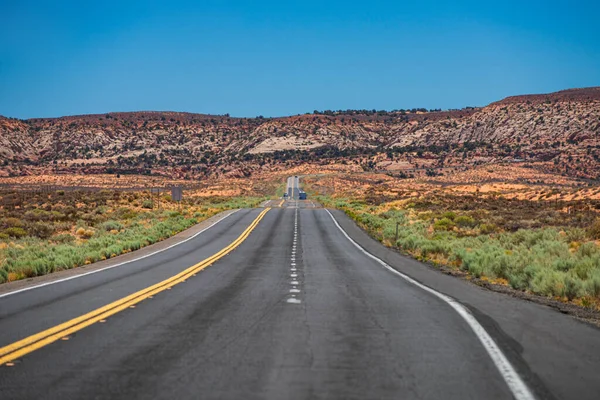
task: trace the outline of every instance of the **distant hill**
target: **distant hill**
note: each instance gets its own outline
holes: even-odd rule
[[[366,169],[403,165],[407,169],[430,169],[502,162],[529,162],[544,170],[585,178],[600,179],[600,87],[571,89],[549,94],[513,96],[484,107],[450,111],[400,110],[391,112],[358,110],[333,111],[278,118],[241,118],[177,112],[131,112],[20,120],[0,117],[0,175],[36,174],[41,172],[140,173],[193,178],[227,176],[248,176],[258,169],[271,168],[308,161],[326,163],[339,162],[360,164]]]

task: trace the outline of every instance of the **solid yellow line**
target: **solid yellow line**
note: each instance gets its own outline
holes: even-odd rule
[[[242,243],[270,209],[266,207],[240,236],[229,245],[206,259],[169,278],[147,288],[141,290],[114,302],[83,315],[13,343],[4,347],[0,348],[0,365],[14,360],[60,339],[121,311],[177,284],[182,282],[226,255]]]

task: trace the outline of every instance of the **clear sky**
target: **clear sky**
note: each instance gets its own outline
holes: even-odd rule
[[[141,110],[167,110],[247,116],[280,116],[329,109],[457,108],[486,104],[510,95],[548,92],[575,87],[600,86],[600,1],[509,0],[501,1],[312,1],[126,1],[57,1],[0,0],[0,115],[23,118]]]

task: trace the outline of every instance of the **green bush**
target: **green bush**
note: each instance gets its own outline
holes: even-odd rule
[[[142,204],[142,208],[148,209],[152,209],[153,207],[153,201],[149,199],[145,199],[147,200],[143,200]]]
[[[114,214],[113,218],[118,220],[122,220],[133,219],[138,215],[135,211],[130,209],[126,207],[120,207],[112,214]]]
[[[456,217],[454,221],[459,227],[466,228],[471,228],[475,226],[476,226],[476,222],[473,217],[462,215],[457,217]]]
[[[6,218],[2,221],[2,225],[6,227],[23,227],[24,224],[23,223],[20,219],[12,217],[8,217],[10,218]]]
[[[577,242],[584,241],[586,238],[586,231],[580,228],[572,228],[570,229],[569,229],[565,232],[567,241],[570,242]]]
[[[592,224],[589,228],[588,230],[588,234],[592,239],[599,240],[600,238],[600,218],[597,218]]]
[[[24,219],[30,221],[49,221],[53,218],[51,213],[45,210],[39,209],[34,209],[36,210],[27,211],[23,216]]]
[[[443,213],[442,218],[443,218],[450,219],[448,220],[454,221],[456,217],[456,213],[452,211],[448,211]]]
[[[27,236],[27,232],[22,228],[16,227],[12,227],[4,230],[4,233],[10,237],[19,238]]]
[[[479,228],[481,233],[484,234],[489,234],[493,233],[497,231],[497,227],[493,224],[489,223],[483,223],[485,224],[481,224]]]
[[[117,221],[111,220],[102,223],[99,227],[101,230],[108,231],[114,231],[112,230],[121,231],[123,228],[123,224]]]
[[[70,243],[74,241],[75,239],[71,234],[67,233],[62,233],[64,234],[59,234],[51,237],[51,240],[57,243]]]
[[[434,222],[434,229],[437,230],[451,230],[455,225],[452,219],[445,217],[442,218]]]
[[[55,230],[54,226],[52,224],[45,222],[28,222],[25,227],[27,231],[30,236],[35,236],[44,239],[51,237]]]

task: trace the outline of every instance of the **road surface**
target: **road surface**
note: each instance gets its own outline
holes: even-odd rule
[[[454,298],[467,307],[533,396],[539,399],[598,399],[600,388],[600,331],[548,308],[484,290],[436,271],[378,245],[341,213],[292,201],[277,208],[240,210],[186,242],[140,260],[92,274],[0,297],[0,344],[2,348],[119,301],[191,268],[196,268],[179,283],[170,281],[155,294],[70,334],[57,333],[60,339],[35,349],[0,366],[0,399],[383,399],[512,399],[515,393],[474,330],[448,302],[390,270],[355,245],[353,240],[373,255],[420,282]],[[215,254],[221,258],[207,267],[201,262]]]
[[[294,199],[298,199],[299,195],[300,188],[299,177],[297,176],[290,176],[287,180],[286,188],[286,192],[290,200]]]

